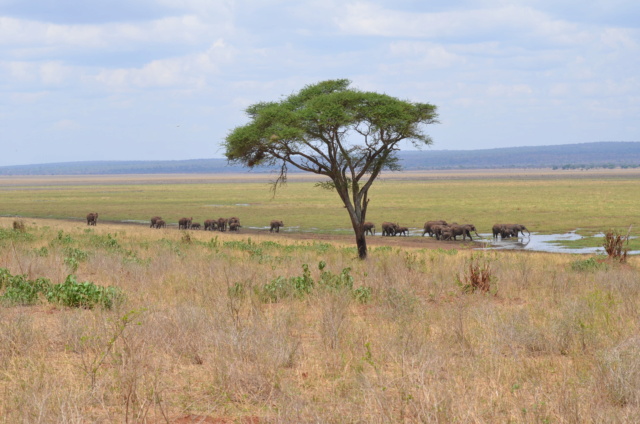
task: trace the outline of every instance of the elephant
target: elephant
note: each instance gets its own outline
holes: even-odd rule
[[[193,217],[189,218],[184,217],[179,220],[179,229],[185,229],[185,230],[190,228]]]
[[[423,236],[428,233],[431,238],[433,235],[432,227],[435,225],[448,225],[446,221],[442,220],[437,220],[433,221],[429,221],[425,222],[424,227]]]
[[[228,219],[220,217],[218,220],[217,224],[218,226],[218,230],[222,232],[226,231],[228,220]]]
[[[157,221],[163,219],[159,216],[155,216],[150,219],[150,228],[154,228],[156,225]]]
[[[229,223],[229,231],[232,231],[239,232],[239,228],[241,227],[239,222],[238,221],[234,221],[234,222]]]
[[[408,236],[409,232],[409,228],[407,227],[398,227],[396,231],[397,234],[404,236]]]
[[[279,233],[280,226],[281,227],[285,226],[284,225],[282,220],[272,220],[270,223],[270,232],[274,232]]]
[[[524,236],[524,231],[527,231],[528,235],[529,236],[530,236],[530,232],[524,225],[520,224],[506,224],[505,227],[515,232],[515,236],[517,237],[519,232]]]
[[[463,225],[454,225],[450,226],[453,240],[458,240],[455,238],[459,235],[463,235],[463,241],[466,240],[467,235],[472,241],[471,231],[475,232],[476,236],[480,237],[477,232],[476,227],[472,224],[467,224]]]
[[[89,213],[86,217],[87,221],[87,225],[94,226],[98,225],[97,224],[98,217],[98,213]]]
[[[507,238],[513,236],[517,237],[520,232],[524,237],[524,231],[526,230],[530,237],[530,232],[524,225],[518,224],[495,224],[492,228],[493,235],[494,239],[497,239],[499,234],[503,238]]]
[[[440,240],[447,241],[452,239],[453,235],[452,230],[448,227],[446,227],[440,232],[438,240],[439,239]]]
[[[199,230],[201,228],[201,224],[197,222],[196,223],[192,223],[190,226],[190,229],[195,230]]]
[[[232,217],[228,219],[228,225],[231,226],[231,224],[235,222],[236,223],[239,225],[240,223],[240,221],[238,217]]]
[[[393,223],[389,222],[383,222],[381,226],[382,226],[382,236],[395,236],[399,227],[398,224]]]
[[[363,225],[365,235],[368,233],[373,236],[375,235],[375,224],[371,222],[365,222]]]
[[[431,230],[432,232],[435,236],[437,240],[440,240],[443,232],[449,229],[451,227],[448,225],[444,225],[439,224],[431,226]]]
[[[494,224],[492,228],[493,238],[496,239],[497,239],[500,234],[501,236],[501,234],[504,229],[504,224]]]
[[[213,231],[217,229],[217,220],[205,220],[204,223],[204,230],[207,231]]]
[[[155,221],[154,227],[158,229],[161,228],[165,228],[166,226],[165,220],[159,219]]]

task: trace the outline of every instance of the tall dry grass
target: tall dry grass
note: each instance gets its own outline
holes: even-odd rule
[[[468,271],[473,252],[387,248],[372,249],[369,260],[361,262],[352,247],[292,242],[268,235],[247,239],[245,235],[191,232],[189,244],[178,230],[151,230],[145,227],[100,225],[90,230],[79,224],[27,219],[24,232],[13,232],[11,220],[0,219],[0,267],[31,278],[44,277],[60,283],[70,271],[68,257],[75,247],[88,255],[76,265],[77,280],[122,288],[127,299],[110,310],[67,308],[41,301],[33,306],[0,305],[0,422],[59,423],[102,422],[168,423],[187,415],[267,422],[377,423],[460,422],[640,422],[640,370],[638,366],[640,309],[640,282],[637,257],[630,257],[627,264],[587,262],[583,256],[504,252],[483,253],[491,265],[491,291],[467,293],[456,280]],[[260,292],[268,282],[302,276],[307,263],[315,285],[307,294],[292,295],[270,303]],[[347,267],[354,288],[321,286],[322,272],[337,276]],[[371,289],[363,304],[351,293],[362,286]]]

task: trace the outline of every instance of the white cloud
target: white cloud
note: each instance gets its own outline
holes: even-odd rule
[[[209,48],[202,52],[184,56],[151,61],[140,68],[103,69],[93,78],[97,83],[105,85],[112,89],[119,90],[125,90],[139,88],[162,87],[174,87],[188,90],[201,88],[207,79],[220,72],[220,68],[233,60],[235,52],[234,48],[226,44],[224,40],[220,39],[212,43]]]
[[[118,23],[71,25],[66,25],[4,17],[0,17],[0,44],[13,49],[19,46],[33,48],[43,47],[54,48],[62,50],[72,48],[93,49],[97,48],[110,50],[125,49],[131,49],[132,45],[157,44],[169,45],[174,44],[199,44],[206,38],[232,31],[232,27],[230,23],[220,19],[213,22],[205,22],[196,14],[163,18],[147,22],[133,23]]]
[[[398,11],[381,7],[371,3],[357,2],[346,5],[345,17],[335,17],[334,22],[344,33],[365,36],[408,37],[416,37],[433,39],[474,37],[484,39],[502,39],[506,33],[523,34],[564,43],[574,43],[583,42],[588,36],[587,32],[578,30],[576,25],[559,19],[555,19],[544,13],[527,6],[507,5],[481,9],[470,9],[428,13],[417,13]]]

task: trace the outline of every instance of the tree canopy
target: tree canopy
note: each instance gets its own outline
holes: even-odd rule
[[[402,140],[408,141],[417,147],[431,144],[432,140],[424,131],[426,125],[437,123],[436,106],[426,103],[418,103],[401,100],[385,94],[361,91],[350,87],[351,82],[347,79],[329,80],[306,86],[302,90],[279,101],[255,103],[246,109],[250,122],[231,131],[225,140],[226,156],[230,162],[253,167],[261,165],[280,165],[280,174],[274,184],[285,183],[289,166],[328,177],[320,185],[337,191],[350,216],[355,233],[360,257],[366,258],[366,244],[363,227],[369,201],[367,194],[373,182],[383,170],[400,170],[396,153]]]

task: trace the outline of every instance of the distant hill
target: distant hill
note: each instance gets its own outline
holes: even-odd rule
[[[595,142],[588,143],[547,146],[518,147],[475,150],[442,150],[400,151],[398,155],[405,170],[456,169],[536,168],[609,167],[640,166],[640,142]],[[104,161],[76,162],[10,166],[0,167],[0,175],[75,175],[98,174],[150,174],[183,173],[224,173],[247,172],[245,167],[229,165],[225,159],[206,159],[166,161]],[[252,172],[268,172],[269,168],[261,168]]]

